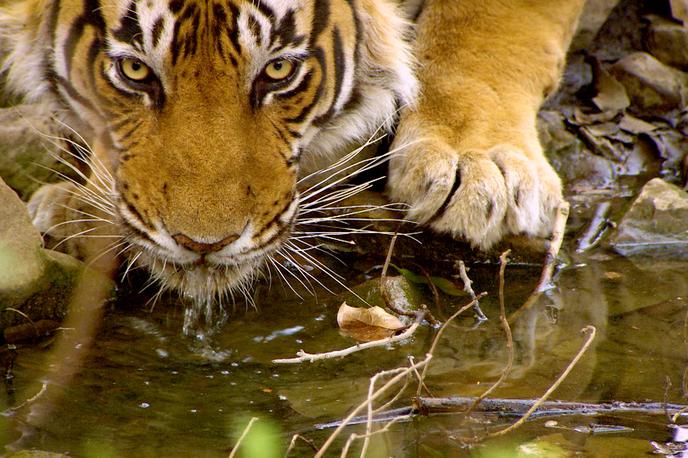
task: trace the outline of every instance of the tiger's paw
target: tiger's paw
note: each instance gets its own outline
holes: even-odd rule
[[[526,234],[532,236],[547,236],[551,231],[556,208],[562,200],[560,179],[544,158],[530,158],[518,148],[507,145],[499,145],[487,150],[476,150],[459,152],[441,140],[435,139],[423,139],[402,150],[391,159],[388,186],[390,199],[410,204],[408,217],[442,233],[448,233],[455,237],[463,237],[475,247],[487,249],[508,234]]]
[[[60,182],[58,183],[48,184],[44,185],[34,192],[29,201],[27,206],[34,226],[44,235],[58,240],[67,237],[69,232],[65,226],[69,224],[68,212],[71,206],[71,202],[77,191],[77,186],[69,182]]]

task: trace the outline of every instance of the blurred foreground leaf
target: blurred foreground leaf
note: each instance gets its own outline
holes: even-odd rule
[[[455,283],[448,279],[442,277],[432,276],[426,276],[417,274],[407,269],[399,267],[393,264],[389,264],[393,267],[405,278],[409,281],[416,284],[423,284],[425,285],[432,284],[445,294],[452,296],[463,296],[467,294],[466,292],[458,288]]]

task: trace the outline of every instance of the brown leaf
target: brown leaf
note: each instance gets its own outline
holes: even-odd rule
[[[610,111],[615,112],[622,111],[630,105],[630,101],[625,88],[620,82],[603,69],[600,69],[597,75],[596,87],[597,91],[597,95],[592,99],[596,106],[602,111]]]
[[[406,326],[396,317],[377,306],[369,308],[364,308],[350,307],[344,302],[340,307],[337,316],[338,325],[343,333],[359,341],[369,341],[382,339],[392,336],[396,331]]]

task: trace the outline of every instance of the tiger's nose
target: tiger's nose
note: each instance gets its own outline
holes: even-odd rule
[[[217,242],[211,243],[198,242],[184,234],[178,234],[173,236],[173,239],[181,246],[199,254],[207,254],[219,251],[226,246],[239,239],[240,235],[238,234],[232,234]]]

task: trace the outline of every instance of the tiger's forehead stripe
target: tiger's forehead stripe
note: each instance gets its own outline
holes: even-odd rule
[[[71,28],[55,32],[55,55],[51,58],[56,92],[68,102],[92,111],[89,99],[103,100],[104,96],[95,89],[95,74],[112,89],[122,91],[112,84],[102,67],[96,67],[96,56],[103,51],[111,56],[138,58],[151,67],[161,81],[162,97],[178,89],[180,84],[187,84],[185,78],[198,77],[198,72],[226,72],[230,68],[234,68],[227,82],[236,80],[237,88],[245,87],[245,100],[256,108],[276,101],[283,106],[276,134],[288,144],[293,156],[297,156],[300,144],[304,144],[341,112],[350,109],[352,100],[356,99],[356,73],[359,52],[360,26],[354,0],[339,1],[327,0],[87,0],[76,1],[55,0],[56,22],[71,23]],[[303,67],[288,86],[255,100],[254,81],[270,60],[284,56],[303,61]],[[96,105],[114,110],[116,119],[126,107],[122,99],[112,96],[104,102]],[[72,75],[72,65],[77,59],[85,61],[90,71]],[[136,94],[124,93],[130,102],[135,104]],[[76,87],[91,87],[89,94],[78,91]],[[86,74],[90,84],[76,82]],[[121,131],[124,137],[132,136],[131,128],[125,132]]]

